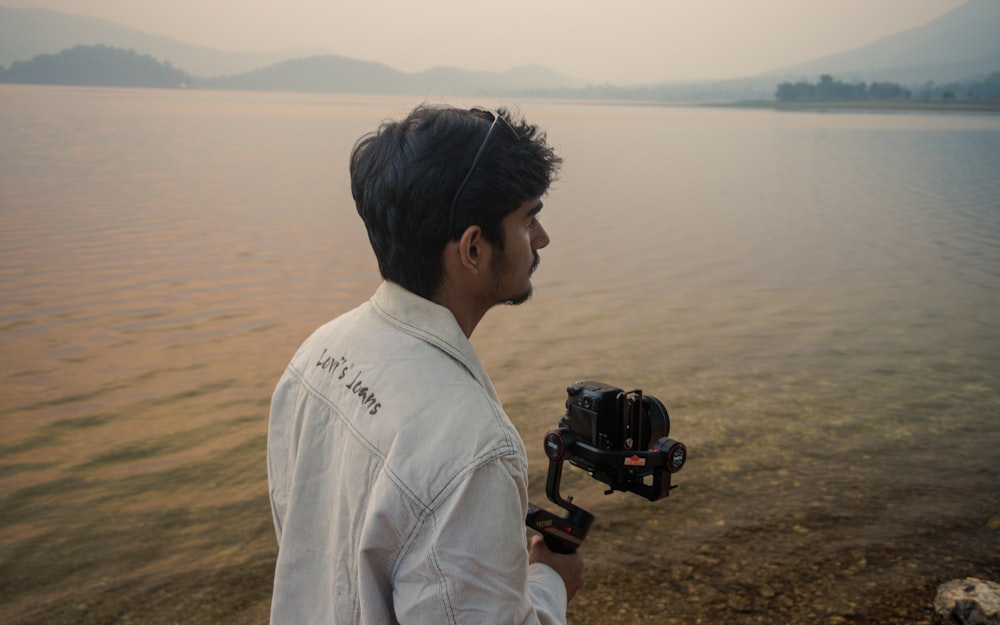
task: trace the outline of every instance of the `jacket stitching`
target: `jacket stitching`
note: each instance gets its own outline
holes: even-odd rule
[[[443,338],[424,329],[404,321],[387,310],[372,298],[370,302],[376,310],[396,325],[407,329],[409,333],[437,347],[457,360],[471,373],[473,373],[462,351]]]
[[[441,597],[446,616],[449,623],[456,623],[455,610],[449,592],[447,582],[447,578],[439,563],[433,544],[429,551],[429,558],[433,564],[433,567],[437,574],[439,579],[439,585],[441,589]],[[431,521],[435,522],[432,516]]]

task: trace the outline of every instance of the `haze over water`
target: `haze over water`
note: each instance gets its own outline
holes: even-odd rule
[[[672,412],[672,435],[688,444],[692,456],[669,500],[649,503],[627,494],[605,497],[589,477],[568,475],[564,489],[599,517],[587,546],[594,577],[641,562],[654,578],[694,585],[713,565],[702,560],[707,546],[740,544],[757,556],[725,577],[726,583],[757,585],[771,567],[822,563],[824,543],[888,550],[892,566],[932,567],[966,536],[997,543],[1000,391],[1000,117],[993,115],[811,113],[526,101],[519,108],[545,129],[566,164],[540,215],[553,241],[542,253],[532,302],[491,312],[472,338],[530,452],[534,503],[544,503],[541,437],[561,416],[567,383],[590,378],[656,395]],[[317,325],[365,300],[380,282],[369,246],[349,194],[346,159],[355,140],[387,117],[403,115],[415,101],[356,96],[88,89],[5,86],[0,89],[0,404],[4,431],[0,446],[0,617],[5,622],[80,622],[99,613],[151,615],[147,622],[166,622],[177,598],[212,607],[189,622],[257,622],[266,614],[274,541],[266,495],[265,436],[269,394],[295,348]],[[892,545],[938,532],[941,550],[903,557]],[[831,593],[829,609],[846,613]]]

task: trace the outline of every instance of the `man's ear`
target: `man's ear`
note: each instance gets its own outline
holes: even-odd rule
[[[458,251],[461,264],[465,269],[474,273],[478,273],[484,261],[484,254],[487,244],[483,236],[481,228],[477,225],[473,225],[466,229],[459,241]]]

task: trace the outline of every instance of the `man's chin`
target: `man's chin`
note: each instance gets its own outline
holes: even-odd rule
[[[520,295],[512,298],[507,299],[501,302],[501,304],[510,305],[518,305],[522,304],[526,302],[532,297],[533,293],[533,287],[529,285],[526,291]]]
[[[518,296],[503,301],[502,304],[513,305],[519,305],[528,301],[533,296],[533,285],[529,282],[525,291]],[[536,250],[534,253],[533,263],[530,269],[529,275],[533,275],[539,265],[540,261],[539,255]]]

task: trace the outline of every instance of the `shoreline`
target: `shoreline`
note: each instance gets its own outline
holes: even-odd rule
[[[971,112],[1000,113],[1000,102],[985,102],[963,101],[950,102],[934,101],[925,102],[905,101],[834,101],[812,102],[787,102],[751,100],[729,103],[706,103],[702,106],[723,108],[768,109],[779,111],[829,111],[908,112],[956,112],[967,113]]]

